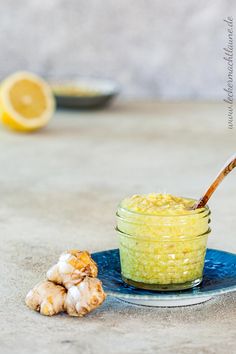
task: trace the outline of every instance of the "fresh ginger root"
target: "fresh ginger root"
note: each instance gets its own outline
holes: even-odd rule
[[[50,316],[57,314],[60,312],[64,311],[64,305],[66,297],[66,289],[59,285],[54,284],[53,282],[47,281],[42,281],[35,286],[32,290],[30,290],[26,297],[25,301],[27,306],[32,309],[39,312],[43,315]]]
[[[102,284],[98,278],[85,277],[83,281],[78,284],[78,285],[70,287],[67,294],[65,302],[65,306],[67,313],[71,316],[75,316],[82,317],[102,304],[106,297],[102,287]]]
[[[67,312],[69,315],[74,316],[82,317],[102,304],[106,297],[100,280],[96,278],[98,272],[96,263],[92,259],[90,255],[87,251],[71,250],[61,254],[58,263],[51,267],[47,273],[47,280],[43,281],[35,286],[27,295],[25,301],[28,307],[39,312],[44,315],[51,316],[60,312]]]
[[[92,259],[90,255],[87,251],[69,250],[60,255],[58,263],[53,266],[48,270],[47,275],[47,279],[56,283],[65,286],[68,290],[72,286],[79,284],[83,279],[86,276],[92,277],[96,277],[98,272],[96,263]]]

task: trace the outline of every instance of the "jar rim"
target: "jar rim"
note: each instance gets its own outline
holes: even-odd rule
[[[178,217],[176,218],[185,217],[199,215],[201,215],[207,211],[208,211],[207,215],[210,215],[211,213],[210,209],[208,205],[206,205],[202,208],[198,208],[193,210],[192,209],[190,213],[178,214],[150,214],[137,212],[123,207],[120,202],[120,204],[118,206],[118,211],[120,210],[130,214],[131,215],[135,215],[147,217],[151,217],[155,218],[156,217],[173,218]],[[187,199],[192,199],[190,198],[184,198]]]

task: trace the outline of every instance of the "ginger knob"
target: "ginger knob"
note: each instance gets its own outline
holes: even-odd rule
[[[92,259],[90,255],[87,251],[69,250],[60,255],[58,263],[53,266],[48,270],[47,275],[47,279],[61,285],[64,285],[68,290],[72,286],[79,284],[83,279],[86,276],[92,277],[96,277],[98,272],[96,263]]]
[[[30,290],[26,297],[25,301],[27,306],[32,309],[39,312],[43,315],[50,316],[57,314],[60,312],[64,311],[64,306],[66,295],[66,289],[59,285],[54,284],[53,282],[47,281],[42,281],[35,286],[32,290]]]
[[[85,315],[98,307],[102,304],[106,297],[106,295],[103,290],[101,281],[96,278],[85,277],[83,281],[78,284],[78,285],[70,287],[67,293],[65,304],[65,308],[67,312],[70,316],[76,316],[81,317]]]

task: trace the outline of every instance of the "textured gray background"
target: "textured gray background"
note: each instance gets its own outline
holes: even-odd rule
[[[0,77],[19,69],[26,69],[34,71],[48,78],[70,78],[79,75],[89,75],[113,77],[123,85],[123,95],[132,97],[187,98],[214,98],[223,99],[223,89],[227,74],[226,65],[223,59],[223,48],[226,42],[226,26],[223,22],[223,16],[233,16],[236,11],[236,1],[224,0],[175,0],[171,1],[155,0],[82,0],[20,0],[0,0],[1,9],[0,14]]]

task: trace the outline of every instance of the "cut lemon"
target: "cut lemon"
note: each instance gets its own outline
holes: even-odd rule
[[[46,125],[52,116],[55,108],[55,101],[50,86],[42,79],[34,74],[27,72],[18,72],[8,77],[1,83],[0,90],[0,101],[1,119],[4,124],[13,129],[20,131],[30,131],[38,129]]]

